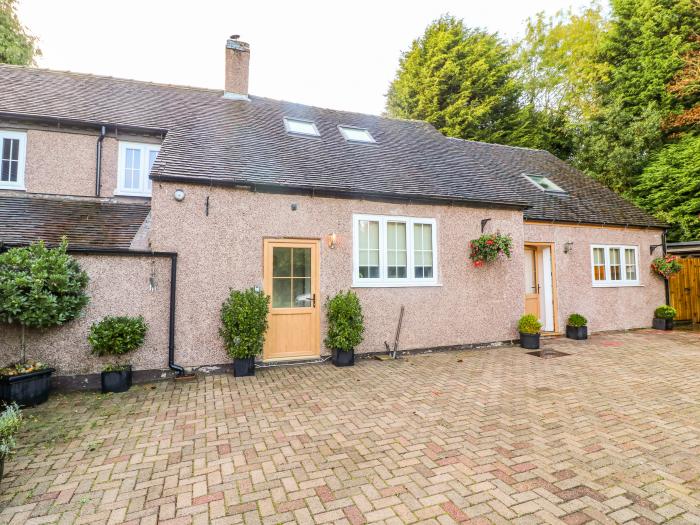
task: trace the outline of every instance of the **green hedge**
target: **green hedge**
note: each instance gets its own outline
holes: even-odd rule
[[[223,304],[220,312],[221,324],[219,332],[224,341],[228,355],[235,359],[254,357],[262,352],[267,328],[268,327],[269,297],[261,291],[257,291],[252,288],[244,291],[231,290],[229,297]]]
[[[364,330],[364,320],[361,305],[358,296],[352,291],[340,292],[333,297],[327,299],[326,305],[328,329],[325,344],[327,348],[345,351],[350,351],[362,342]]]

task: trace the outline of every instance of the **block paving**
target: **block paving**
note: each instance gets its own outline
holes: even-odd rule
[[[48,403],[28,411],[17,454],[7,461],[0,489],[0,524],[62,523],[141,524],[414,523],[552,523],[574,525],[589,523],[700,523],[700,332],[643,330],[595,335],[587,341],[546,339],[543,347],[571,354],[553,359],[534,358],[515,346],[411,356],[395,361],[359,360],[354,368],[336,368],[328,364],[263,369],[252,379],[210,374],[191,382],[167,381],[134,387],[126,394],[73,393],[53,396]]]

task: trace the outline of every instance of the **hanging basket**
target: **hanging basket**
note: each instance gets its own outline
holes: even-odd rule
[[[682,270],[682,265],[678,256],[670,255],[667,255],[655,258],[651,264],[651,269],[657,274],[666,279]]]
[[[496,234],[486,234],[470,242],[470,253],[469,257],[475,267],[480,267],[487,263],[493,262],[503,257],[510,258],[513,241],[511,235]]]

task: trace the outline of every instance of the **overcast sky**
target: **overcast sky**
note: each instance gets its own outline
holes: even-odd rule
[[[20,0],[18,8],[21,20],[39,39],[43,56],[37,61],[40,67],[203,87],[223,89],[223,56],[226,37],[235,33],[251,45],[250,93],[262,96],[325,107],[377,114],[383,112],[387,88],[395,73],[400,55],[431,21],[446,12],[464,19],[468,25],[482,27],[511,39],[521,34],[526,19],[539,11],[550,13],[571,6],[578,8],[590,2],[581,0],[451,0],[405,1],[371,0],[268,1],[263,0],[193,1],[119,0],[115,2],[88,0]]]

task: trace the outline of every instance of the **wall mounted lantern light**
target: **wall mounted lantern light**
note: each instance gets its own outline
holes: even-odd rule
[[[336,233],[332,233],[327,236],[327,240],[328,246],[331,249],[335,249],[336,245],[337,239]]]

